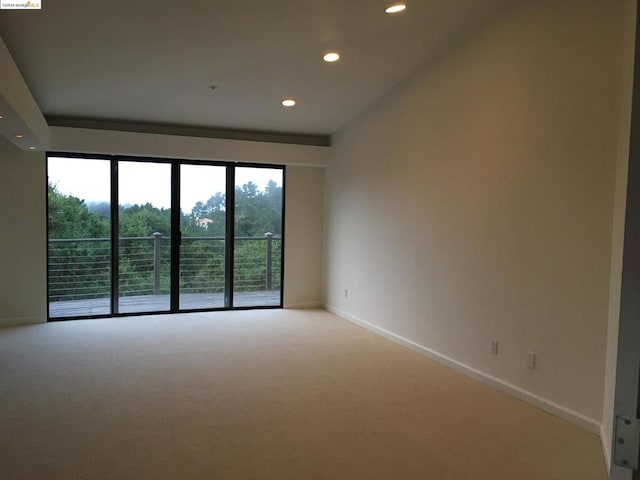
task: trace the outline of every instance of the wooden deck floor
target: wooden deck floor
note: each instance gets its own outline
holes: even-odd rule
[[[110,315],[109,298],[51,302],[49,308],[50,318],[102,315]],[[133,313],[169,311],[169,295],[147,295],[144,296],[121,297],[119,308],[120,313]],[[234,306],[240,307],[261,306],[276,306],[280,304],[280,291],[259,291],[257,292],[242,292],[234,294]],[[212,308],[224,308],[223,294],[218,294],[181,294],[180,299],[180,309],[184,310]]]

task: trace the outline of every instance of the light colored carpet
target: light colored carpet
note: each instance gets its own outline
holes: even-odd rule
[[[348,479],[601,480],[606,478],[598,437],[323,311],[270,310],[161,316],[67,322],[0,330],[0,479],[224,479]]]

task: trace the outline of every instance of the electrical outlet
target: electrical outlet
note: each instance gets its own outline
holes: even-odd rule
[[[348,289],[344,289],[344,297],[347,298],[348,298]]]
[[[534,352],[530,352],[529,350],[528,355],[527,364],[527,368],[531,369],[535,369],[536,359],[536,355]]]
[[[490,353],[493,355],[498,355],[498,340],[496,339],[491,339],[490,342],[491,342],[491,346]]]

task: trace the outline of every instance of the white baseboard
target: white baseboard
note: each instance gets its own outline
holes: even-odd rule
[[[0,318],[0,328],[4,327],[13,326],[27,325],[34,324],[46,323],[46,321],[41,318],[31,317],[14,317],[12,318]]]
[[[320,309],[324,308],[324,304],[320,301],[315,301],[317,302],[298,303],[292,304],[285,304],[284,307],[286,309]]]
[[[610,449],[610,445],[608,444],[608,440],[605,435],[603,427],[601,426],[599,434],[605,463],[605,467],[608,475],[610,475],[611,457]]]
[[[508,382],[480,371],[415,342],[359,318],[330,305],[325,305],[325,309],[332,313],[361,326],[366,329],[385,337],[399,344],[409,348],[427,357],[435,360],[503,392],[509,394],[534,406],[583,428],[597,435],[601,435],[601,423],[595,420],[549,400],[532,393]]]

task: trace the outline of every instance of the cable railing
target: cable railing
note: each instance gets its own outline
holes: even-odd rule
[[[252,237],[236,237],[235,241],[234,264],[234,291],[239,292],[265,290],[280,290],[280,278],[281,240],[268,233],[264,239]]]
[[[180,293],[223,293],[225,282],[225,237],[183,237],[180,252]]]
[[[98,238],[94,239],[49,239],[49,301],[80,300],[110,297],[111,262],[110,239],[106,238]]]
[[[49,302],[109,298],[110,294],[111,262],[110,239],[106,238],[84,239],[49,239]],[[157,233],[149,237],[120,237],[118,248],[118,283],[119,297],[170,294],[171,252],[171,238]],[[234,259],[234,292],[244,292],[275,291],[280,289],[282,240],[268,232],[264,237],[236,237]],[[225,278],[225,237],[186,237],[181,238],[179,288],[180,294],[214,294],[224,292]]]
[[[156,233],[151,237],[119,237],[119,265],[118,288],[120,296],[132,296],[168,294],[170,289],[170,237],[163,238],[161,233]]]

